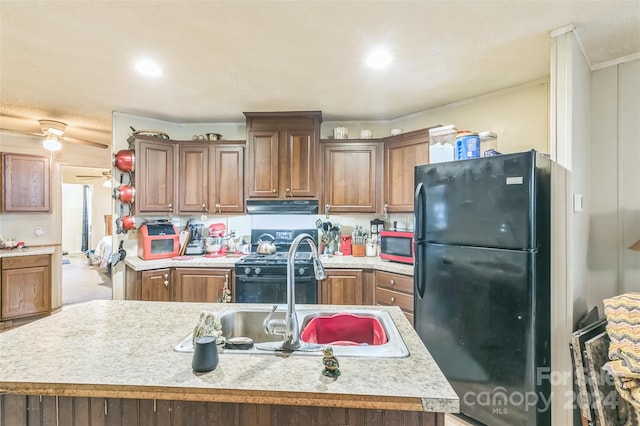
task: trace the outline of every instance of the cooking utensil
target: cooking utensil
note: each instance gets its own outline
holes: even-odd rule
[[[134,171],[135,163],[135,156],[133,150],[121,150],[114,154],[113,153],[112,161],[112,165],[122,172],[130,172]]]
[[[110,260],[111,265],[113,266],[117,265],[118,262],[125,259],[126,257],[126,252],[123,248],[123,244],[124,240],[120,240],[119,246],[117,251],[112,254]]]
[[[259,236],[257,241],[258,245],[257,250],[256,248],[257,253],[262,254],[270,255],[276,253],[276,247],[274,243],[275,238],[272,234],[264,233]],[[264,241],[260,239],[265,236],[270,237],[272,241]]]

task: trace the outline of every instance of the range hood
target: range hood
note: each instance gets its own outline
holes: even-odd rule
[[[318,214],[318,200],[247,200],[247,213],[256,215],[261,214]]]

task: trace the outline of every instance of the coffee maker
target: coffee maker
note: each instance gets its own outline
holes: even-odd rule
[[[185,255],[200,255],[204,254],[205,250],[205,241],[203,233],[204,224],[189,224],[190,238],[185,250]]]

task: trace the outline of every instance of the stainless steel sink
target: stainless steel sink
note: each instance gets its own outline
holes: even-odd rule
[[[335,311],[331,311],[324,309],[311,309],[306,307],[297,309],[298,322],[302,333],[313,318],[332,316],[341,313],[349,313],[377,319],[384,329],[387,339],[386,343],[377,345],[365,345],[349,346],[331,345],[335,355],[340,356],[394,358],[408,357],[409,353],[390,315],[386,311],[367,309],[354,309]],[[263,309],[230,309],[221,313],[220,317],[223,334],[226,338],[239,337],[249,337],[256,343],[282,340],[282,336],[265,333],[263,325],[264,320],[269,314],[271,310]],[[248,349],[224,349],[224,353],[273,355],[279,352],[259,349],[255,347]],[[178,352],[193,352],[192,339],[192,334],[190,334],[173,349]],[[278,319],[283,319],[286,313],[286,305],[282,305],[274,315]],[[291,355],[312,355],[319,356],[320,352],[294,351]]]

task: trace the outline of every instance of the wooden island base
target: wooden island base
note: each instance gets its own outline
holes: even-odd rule
[[[0,396],[0,426],[64,425],[83,426],[200,426],[228,426],[232,425],[249,426],[323,425],[332,426],[346,425],[351,426],[444,426],[444,414],[440,413],[342,408],[235,403],[201,402],[163,400],[46,396],[5,394]]]

